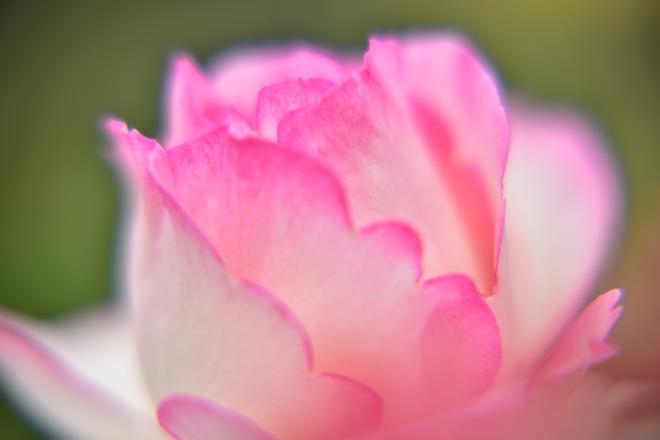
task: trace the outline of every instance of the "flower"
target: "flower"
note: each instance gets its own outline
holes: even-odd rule
[[[8,385],[43,423],[60,435],[91,438],[265,439],[360,438],[556,438],[600,438],[618,423],[617,410],[635,394],[585,371],[616,352],[606,339],[621,310],[617,289],[601,295],[580,312],[593,286],[618,225],[620,192],[615,169],[597,134],[581,118],[566,111],[537,109],[521,103],[506,110],[492,74],[467,42],[453,35],[418,35],[410,38],[372,38],[364,62],[304,46],[227,54],[205,74],[187,55],[175,56],[168,84],[165,132],[160,144],[112,118],[105,123],[113,144],[113,155],[128,185],[133,207],[127,223],[124,294],[115,307],[57,325],[40,325],[4,312],[0,321],[0,360]]]

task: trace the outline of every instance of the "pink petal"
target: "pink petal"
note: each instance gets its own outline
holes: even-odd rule
[[[152,171],[156,181],[168,190],[207,235],[232,273],[251,280],[277,293],[300,319],[309,332],[317,355],[317,368],[352,377],[377,391],[389,405],[386,417],[392,420],[412,416],[424,402],[419,345],[426,317],[433,307],[433,301],[427,301],[418,282],[420,271],[420,244],[415,232],[401,223],[383,223],[369,226],[356,234],[347,215],[341,187],[330,173],[310,158],[273,144],[251,139],[237,140],[220,131],[198,140],[157,154],[152,162]]]
[[[237,136],[251,134],[252,130],[244,119],[228,105],[222,102],[210,81],[191,58],[186,55],[180,54],[173,59],[168,82],[168,90],[166,100],[166,128],[165,145],[174,145],[196,137],[217,126],[225,125]]]
[[[165,430],[178,440],[273,440],[274,438],[250,421],[239,415],[208,401],[193,396],[181,395],[172,395],[161,402],[158,409],[158,419]]]
[[[539,383],[526,387],[518,387],[503,395],[491,396],[475,404],[413,422],[373,436],[365,436],[360,438],[377,440],[436,439],[469,440],[492,439],[523,440],[531,439],[548,440],[560,439],[579,440],[627,439],[623,434],[625,426],[619,416],[619,408],[613,407],[610,401],[614,390],[609,381],[589,373],[578,382],[563,382]]]
[[[617,352],[607,341],[610,331],[622,312],[622,306],[617,305],[621,297],[621,291],[613,290],[596,298],[562,334],[550,353],[543,363],[538,375],[542,377],[550,377],[565,376],[573,372],[581,370],[610,357]]]
[[[614,167],[598,136],[580,119],[572,115],[555,111],[542,111],[521,107],[514,112],[512,144],[505,182],[506,209],[498,292],[494,299],[494,306],[503,331],[507,363],[513,369],[522,372],[544,352],[578,310],[589,293],[602,266],[617,225],[621,195]]]
[[[394,39],[372,39],[366,59],[378,76],[390,88],[406,94],[415,125],[420,132],[431,157],[451,190],[452,202],[461,219],[467,226],[472,241],[468,244],[476,254],[479,273],[475,273],[477,284],[485,292],[491,292],[498,251],[498,242],[494,236],[497,220],[502,211],[502,182],[510,138],[506,112],[501,103],[494,75],[473,47],[458,35],[418,34],[399,43]]]
[[[446,408],[468,398],[477,396],[487,389],[500,366],[501,354],[499,331],[496,320],[490,309],[476,289],[472,281],[461,275],[441,277],[426,284],[425,294],[436,296],[433,310],[425,323],[422,344],[422,351],[426,388],[435,409]]]
[[[40,421],[50,432],[66,438],[96,438],[103,439],[126,438],[157,438],[158,428],[149,417],[149,404],[143,392],[129,331],[130,327],[128,320],[106,314],[93,315],[55,327],[43,327],[4,313],[0,315],[0,366],[5,384],[23,408]]]
[[[141,238],[142,254],[136,266],[139,276],[135,277],[135,306],[140,355],[148,387],[155,399],[161,399],[175,391],[195,394],[242,413],[273,433],[284,438],[316,438],[320,435],[339,436],[363,429],[377,422],[381,411],[381,400],[369,389],[351,380],[334,376],[309,374],[312,364],[311,346],[302,328],[284,305],[269,293],[247,282],[240,281],[225,270],[214,250],[186,215],[181,212],[169,193],[155,185],[142,188],[151,203],[143,205],[146,225]],[[135,143],[149,142],[132,133]],[[154,150],[155,158],[166,150]]]
[[[324,79],[315,78],[307,80],[298,79],[288,80],[269,86],[264,87],[259,94],[256,111],[257,121],[261,137],[273,141],[277,141],[277,131],[280,120],[288,113],[299,108],[308,106],[317,103],[332,89],[337,86],[333,83]]]
[[[212,70],[212,77],[215,88],[223,102],[236,108],[246,117],[250,118],[254,117],[259,92],[263,87],[287,80],[319,78],[338,83],[346,79],[350,74],[352,67],[348,61],[325,50],[306,46],[300,45],[292,48],[276,47],[239,51],[221,56]]]
[[[412,224],[420,234],[425,247],[424,272],[429,276],[452,272],[466,273],[476,280],[479,288],[489,293],[494,282],[495,228],[500,208],[502,170],[508,141],[506,120],[490,77],[467,47],[453,40],[439,38],[435,40],[413,40],[405,44],[373,40],[366,58],[366,67],[328,95],[316,106],[291,113],[280,122],[278,141],[311,153],[334,171],[347,189],[353,215],[359,226],[385,218],[398,218]]]

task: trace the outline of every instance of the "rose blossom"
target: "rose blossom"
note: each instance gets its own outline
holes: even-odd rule
[[[307,47],[257,50],[226,55],[205,74],[185,54],[174,58],[168,84],[165,133],[160,144],[114,119],[106,123],[115,158],[130,189],[132,205],[126,244],[124,296],[114,308],[46,327],[4,312],[0,321],[0,358],[7,384],[27,409],[56,434],[80,438],[281,439],[352,438],[601,438],[621,428],[620,410],[634,393],[586,370],[616,353],[606,339],[621,311],[619,291],[605,292],[580,312],[593,287],[618,223],[620,192],[615,170],[596,133],[578,117],[565,111],[536,109],[521,104],[505,109],[493,76],[468,43],[452,35],[429,35],[398,39],[372,39],[363,63]]]

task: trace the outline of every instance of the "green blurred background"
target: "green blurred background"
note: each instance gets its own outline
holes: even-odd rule
[[[423,28],[453,28],[472,38],[498,70],[504,85],[543,102],[575,105],[598,121],[620,157],[629,192],[629,223],[619,254],[602,285],[626,287],[626,312],[615,334],[623,354],[603,368],[615,376],[660,378],[660,274],[657,269],[660,256],[660,1],[573,0],[488,2],[443,1],[290,1],[140,2],[116,0],[112,2],[65,1],[49,2],[17,1],[0,3],[0,97],[2,106],[0,124],[0,305],[38,318],[56,317],[105,300],[113,290],[120,199],[114,174],[103,158],[103,140],[97,125],[104,113],[117,114],[147,134],[157,133],[164,68],[170,53],[183,47],[203,61],[224,48],[238,44],[306,39],[343,48],[363,48],[369,33],[381,30],[405,30]],[[0,439],[44,438],[5,402],[0,399]]]

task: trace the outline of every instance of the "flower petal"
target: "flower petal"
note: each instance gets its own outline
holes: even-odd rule
[[[312,366],[312,348],[301,326],[282,303],[266,291],[250,283],[233,277],[226,271],[214,250],[168,193],[152,193],[153,199],[145,215],[148,226],[141,238],[144,253],[138,267],[141,276],[136,278],[136,307],[140,353],[148,387],[157,400],[175,392],[191,393],[211,400],[246,415],[273,433],[284,438],[304,438],[335,437],[349,434],[377,423],[382,409],[379,397],[366,387],[346,378],[329,375],[314,375],[310,373]],[[166,150],[157,150],[155,158]]]
[[[507,116],[501,102],[495,76],[471,44],[458,35],[447,34],[421,33],[402,40],[383,38],[372,38],[366,61],[378,78],[395,94],[402,94],[408,103],[414,127],[419,131],[431,158],[443,178],[443,184],[449,188],[449,203],[466,227],[468,236],[463,246],[469,246],[477,261],[473,270],[457,270],[472,275],[481,291],[490,293],[493,287],[499,242],[495,236],[498,219],[502,212],[502,182],[510,138]]]
[[[429,277],[451,272],[465,273],[472,277],[482,291],[490,292],[494,282],[495,233],[501,197],[501,176],[508,141],[506,120],[490,78],[470,49],[455,41],[441,39],[435,45],[413,40],[406,45],[373,40],[366,58],[366,67],[329,94],[317,105],[290,114],[280,122],[278,142],[310,153],[333,170],[347,189],[353,216],[359,226],[389,218],[402,219],[415,227],[425,244],[424,271]]]
[[[376,390],[388,404],[386,417],[391,420],[414,416],[415,411],[423,410],[420,343],[424,323],[434,304],[426,299],[418,282],[420,274],[420,244],[416,234],[408,227],[397,222],[373,224],[358,232],[354,231],[347,214],[341,189],[334,177],[310,158],[282,147],[253,139],[236,140],[225,132],[219,131],[197,140],[157,154],[152,163],[153,177],[169,191],[186,212],[208,236],[232,273],[255,282],[278,294],[300,319],[309,332],[316,351],[318,368],[352,377]]]
[[[521,440],[530,439],[550,440],[561,438],[576,440],[629,439],[626,435],[632,423],[621,418],[621,405],[611,402],[616,389],[608,380],[590,373],[577,382],[542,382],[508,390],[504,395],[492,395],[473,405],[457,408],[453,411],[413,422],[373,436],[359,437],[364,439],[391,440],[420,439],[427,440],[443,438],[461,440],[496,439]]]
[[[597,135],[580,119],[567,113],[518,108],[513,117],[513,138],[505,182],[506,207],[498,292],[492,299],[503,333],[506,361],[511,368],[522,372],[543,353],[577,311],[593,287],[593,283],[602,266],[617,225],[621,195],[614,166]]]
[[[621,290],[613,290],[596,298],[562,334],[543,363],[538,375],[542,377],[550,377],[565,376],[576,371],[582,370],[616,354],[616,350],[607,341],[610,331],[622,312],[622,306],[617,305],[621,297]]]
[[[158,409],[158,418],[162,426],[177,440],[275,440],[256,425],[238,414],[216,405],[212,402],[192,396],[184,395],[171,395],[161,402]]]
[[[289,79],[300,79],[321,78],[338,83],[344,80],[349,76],[352,69],[350,62],[332,54],[328,50],[302,45],[293,48],[275,47],[245,50],[227,54],[220,57],[212,69],[211,77],[215,88],[223,102],[236,108],[249,120],[254,118],[258,95],[262,88]]]
[[[224,124],[237,136],[247,135],[253,132],[246,121],[230,106],[221,102],[217,93],[210,81],[189,56],[181,54],[174,57],[170,70],[166,100],[166,132],[164,144],[170,146],[198,136],[211,129]]]
[[[434,295],[435,305],[425,324],[422,339],[422,351],[426,390],[432,406],[438,410],[449,407],[469,398],[477,396],[487,389],[499,368],[501,357],[499,330],[495,318],[490,309],[476,289],[471,280],[461,275],[454,275],[439,278],[426,283],[425,295]]]
[[[40,326],[4,313],[0,317],[0,369],[5,377],[5,384],[23,407],[35,416],[51,432],[65,437],[110,439],[121,438],[160,438],[158,426],[149,417],[150,404],[144,394],[130,334],[130,325],[127,319],[105,313],[91,315],[58,327]]]
[[[337,86],[332,82],[324,79],[315,78],[307,80],[297,79],[288,80],[272,85],[264,87],[259,94],[256,111],[258,125],[261,137],[273,141],[277,141],[277,131],[279,123],[284,116],[291,111],[317,103],[332,89]]]

